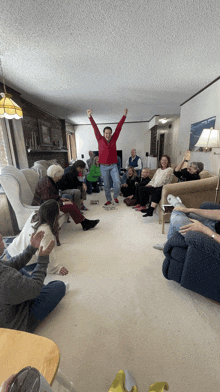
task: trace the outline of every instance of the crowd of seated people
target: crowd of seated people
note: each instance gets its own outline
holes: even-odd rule
[[[64,169],[64,173],[62,177],[56,184],[56,185],[61,192],[63,198],[67,198],[75,202],[75,203],[80,210],[85,210],[85,207],[82,200],[86,200],[86,194],[87,188],[85,183],[79,180],[79,174],[80,176],[83,172],[86,166],[85,162],[81,160],[78,160],[75,162],[70,166]]]
[[[47,171],[47,175],[40,179],[36,187],[32,205],[41,207],[31,214],[21,232],[6,250],[0,234],[0,254],[1,258],[0,267],[1,284],[0,289],[0,310],[1,314],[0,327],[9,328],[33,332],[41,322],[55,307],[60,301],[68,290],[68,285],[60,281],[53,281],[44,286],[44,280],[47,273],[66,275],[69,271],[63,266],[58,264],[54,248],[56,238],[59,245],[58,233],[59,229],[58,219],[60,211],[69,214],[76,224],[81,223],[84,231],[93,228],[98,224],[99,220],[87,220],[81,213],[74,201],[60,196],[59,189],[65,192],[72,189],[85,190],[85,186],[78,182],[78,175],[85,167],[84,161],[77,161],[66,171],[59,165],[51,165]],[[126,183],[121,185],[121,190],[124,197],[136,200],[135,210],[146,212],[146,216],[152,216],[153,212],[160,200],[163,186],[171,182],[173,173],[169,156],[163,155],[160,161],[160,167],[156,171],[152,179],[149,178],[150,170],[145,167],[141,172],[141,176],[139,180],[134,166],[128,167],[126,175]],[[175,207],[171,217],[171,221],[167,239],[177,230],[183,235],[188,231],[193,230],[205,233],[220,243],[220,210],[210,210],[187,208],[182,204],[180,199],[169,194],[168,202]],[[187,181],[199,179],[199,173],[203,167],[193,162],[189,166],[190,152],[186,151],[182,161],[174,170],[174,174],[182,181]],[[91,157],[90,171],[86,177],[87,184],[89,189],[91,184],[96,183],[100,176],[99,157]],[[151,195],[151,206],[146,210],[145,206],[149,201]],[[155,249],[163,249],[164,244],[155,245]],[[66,194],[72,196],[71,192]]]
[[[89,220],[84,217],[74,202],[66,198],[61,198],[59,194],[59,190],[56,184],[62,177],[64,173],[64,169],[59,165],[51,165],[47,171],[47,175],[40,179],[36,187],[33,200],[32,202],[32,206],[40,206],[44,202],[50,199],[54,199],[58,202],[60,210],[65,213],[69,213],[74,222],[77,224],[81,223],[82,227],[84,231],[88,230],[96,226],[99,222],[99,220]]]

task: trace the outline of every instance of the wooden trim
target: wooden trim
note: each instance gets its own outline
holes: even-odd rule
[[[192,99],[203,91],[209,87],[213,84],[217,82],[220,78],[220,76],[214,80],[206,86],[203,88],[198,92],[192,96],[190,98],[180,105],[181,106],[182,106]]]

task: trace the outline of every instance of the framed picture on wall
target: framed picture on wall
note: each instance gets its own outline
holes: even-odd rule
[[[189,150],[192,151],[203,151],[203,148],[201,148],[195,147],[195,145],[198,141],[203,129],[208,129],[213,128],[215,127],[215,123],[216,117],[212,117],[210,118],[209,118],[193,124],[191,124],[190,137]]]
[[[38,120],[39,131],[40,139],[41,146],[44,146],[53,145],[51,137],[51,128],[50,124],[42,120]]]

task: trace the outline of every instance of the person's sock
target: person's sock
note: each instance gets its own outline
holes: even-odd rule
[[[86,231],[90,229],[95,227],[100,221],[101,220],[91,220],[85,219],[81,222],[82,228],[83,226],[83,231]]]
[[[69,282],[65,282],[65,283],[66,288],[65,295],[68,293],[70,286]]]
[[[163,251],[165,244],[165,243],[161,244],[157,244],[153,246],[153,248],[159,250]]]
[[[143,217],[152,216],[153,216],[154,208],[153,207],[149,207],[147,210],[147,212],[144,216],[143,214]]]
[[[171,206],[176,207],[177,205],[181,205],[184,206],[180,198],[178,197],[176,197],[171,194],[170,193],[167,197],[167,199],[170,205],[173,205]]]

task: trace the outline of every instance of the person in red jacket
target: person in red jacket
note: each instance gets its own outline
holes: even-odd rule
[[[112,136],[112,129],[108,126],[104,128],[103,132],[104,136],[102,136],[92,116],[92,110],[87,110],[87,114],[92,125],[95,133],[96,138],[98,142],[99,148],[99,160],[101,173],[104,181],[104,188],[107,201],[104,205],[108,205],[112,203],[111,199],[110,178],[112,178],[113,182],[114,201],[119,204],[118,198],[120,191],[120,179],[118,170],[117,165],[117,155],[116,142],[118,138],[123,125],[127,115],[128,109],[124,109],[124,114],[117,126],[115,131]]]

